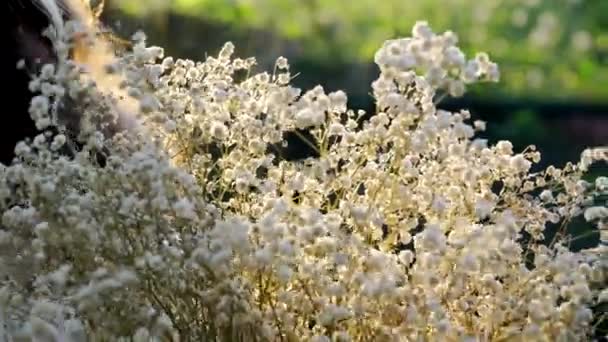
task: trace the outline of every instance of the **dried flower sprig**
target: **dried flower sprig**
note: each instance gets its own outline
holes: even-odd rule
[[[139,105],[138,117],[146,133],[107,135],[98,127],[112,116],[111,95],[82,80],[69,64],[45,68],[32,87],[42,93],[32,100],[31,114],[41,128],[54,125],[52,99],[59,94],[77,94],[88,103],[82,108],[84,148],[66,155],[60,148],[71,140],[64,135],[39,135],[33,142],[16,145],[19,161],[3,169],[0,179],[3,213],[0,234],[0,336],[82,341],[88,336],[111,339],[128,336],[140,341],[158,338],[205,340],[469,340],[582,340],[593,334],[592,306],[607,299],[606,229],[608,209],[596,200],[607,196],[608,184],[604,176],[589,184],[581,178],[591,164],[608,160],[608,150],[601,148],[584,151],[579,162],[531,174],[530,167],[541,159],[533,146],[517,154],[508,140],[491,145],[475,136],[486,124],[471,121],[469,111],[451,112],[437,109],[435,103],[441,95],[462,96],[467,83],[499,80],[498,67],[482,52],[469,61],[458,48],[455,33],[435,34],[425,22],[418,22],[409,38],[387,42],[375,56],[381,73],[372,86],[378,109],[368,120],[364,112],[347,109],[347,95],[340,91],[328,94],[319,86],[305,92],[290,85],[290,65],[280,57],[273,73],[254,73],[255,59],[234,58],[235,47],[228,42],[218,55],[201,62],[164,57],[163,48],[147,46],[144,34],[135,36],[133,49],[108,67],[125,78],[122,86]],[[550,245],[544,241],[548,223],[564,223],[581,215],[600,230],[600,244],[591,250],[573,251],[567,247],[572,238],[560,233]],[[316,155],[295,161],[278,154],[286,133],[305,129]],[[101,151],[107,156],[102,166],[93,155]]]

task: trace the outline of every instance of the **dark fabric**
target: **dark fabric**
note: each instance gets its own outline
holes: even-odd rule
[[[37,133],[36,127],[28,112],[29,102],[33,94],[28,89],[29,78],[28,71],[36,71],[41,63],[53,62],[54,58],[52,46],[49,40],[42,35],[42,31],[49,25],[46,15],[38,10],[37,6],[29,1],[21,0],[9,0],[0,5],[0,31],[2,51],[0,59],[0,65],[4,88],[1,93],[2,106],[0,112],[2,119],[0,126],[0,162],[6,165],[10,163],[14,154],[14,148],[17,143],[26,138],[33,138]],[[17,64],[21,59],[25,59],[26,65],[26,70],[17,70]]]

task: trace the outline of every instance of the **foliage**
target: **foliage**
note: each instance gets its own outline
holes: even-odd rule
[[[422,18],[440,30],[452,29],[459,33],[460,44],[467,53],[484,49],[493,51],[493,56],[505,72],[502,90],[511,95],[524,96],[534,95],[546,98],[575,98],[601,102],[607,96],[608,82],[607,62],[608,58],[608,2],[601,0],[493,0],[481,1],[459,0],[438,0],[416,1],[388,0],[383,1],[361,0],[351,2],[346,6],[343,0],[244,0],[227,2],[222,0],[175,0],[163,6],[183,16],[197,16],[225,22],[245,30],[256,28],[270,30],[286,38],[300,41],[303,45],[304,57],[318,60],[325,64],[351,62],[367,62],[374,54],[377,42],[405,34],[414,22]],[[116,4],[129,13],[141,15],[153,11],[146,1],[130,1]],[[493,90],[485,96],[497,95]]]

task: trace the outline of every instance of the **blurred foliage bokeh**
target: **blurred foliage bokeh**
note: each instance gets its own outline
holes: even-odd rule
[[[111,22],[121,22],[120,26],[113,25],[119,34],[130,35],[141,28],[148,35],[150,44],[162,46],[172,56],[199,59],[216,54],[226,40],[235,42],[237,55],[246,57],[255,56],[261,69],[270,70],[277,57],[286,56],[297,76],[293,81],[296,86],[307,88],[320,84],[329,90],[341,89],[349,93],[349,106],[369,110],[373,108],[370,85],[379,72],[373,63],[374,53],[386,40],[410,35],[412,27],[417,20],[426,20],[436,32],[451,30],[459,36],[459,44],[468,55],[485,50],[500,67],[501,79],[497,85],[486,84],[469,89],[465,98],[443,100],[445,109],[470,109],[473,116],[488,121],[487,138],[491,140],[510,139],[519,150],[530,144],[536,144],[543,154],[543,164],[562,164],[566,161],[577,159],[584,148],[593,145],[608,145],[608,0],[301,0],[107,0],[106,14]]]
[[[500,91],[511,95],[566,99],[573,98],[595,101],[604,100],[608,94],[608,0],[486,0],[482,1],[464,0],[357,0],[353,1],[341,0],[130,0],[116,3],[124,12],[136,17],[152,16],[159,11],[171,11],[182,16],[202,18],[226,23],[238,30],[267,30],[287,40],[298,41],[303,51],[299,56],[328,65],[371,61],[375,52],[384,40],[410,34],[411,28],[416,20],[426,20],[437,31],[452,30],[459,36],[461,45],[466,52],[488,51],[501,67],[503,76]],[[498,92],[494,88],[488,96],[496,96]]]

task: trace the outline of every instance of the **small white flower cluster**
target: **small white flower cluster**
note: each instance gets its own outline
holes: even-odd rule
[[[467,61],[464,53],[457,47],[458,39],[454,32],[449,31],[437,36],[431,29],[426,22],[417,22],[412,31],[412,37],[387,41],[375,56],[375,61],[380,67],[384,74],[394,74],[399,75],[399,79],[406,78],[411,78],[409,71],[414,70],[421,73],[428,84],[433,88],[447,91],[451,96],[458,97],[462,96],[466,90],[466,85],[483,80],[495,82],[499,80],[499,72],[497,64],[491,61],[486,53],[478,53],[474,59]]]
[[[305,92],[291,86],[287,59],[278,58],[274,73],[254,73],[255,60],[233,58],[235,47],[228,42],[217,56],[198,62],[165,57],[161,48],[145,46],[145,37],[138,33],[133,50],[118,59],[111,69],[125,78],[123,88],[138,104],[146,134],[118,135],[107,138],[96,129],[99,113],[112,110],[112,98],[48,68],[34,82],[43,94],[32,101],[32,117],[48,117],[48,87],[53,95],[80,91],[91,105],[82,107],[82,115],[90,124],[84,149],[65,156],[57,147],[69,143],[66,135],[41,134],[31,143],[21,143],[16,147],[17,161],[0,172],[1,222],[0,237],[0,337],[79,341],[128,337],[138,341],[166,339],[205,340],[512,340],[583,340],[594,332],[592,308],[607,298],[606,205],[597,201],[608,194],[608,183],[604,176],[589,184],[581,178],[592,163],[608,160],[605,149],[585,151],[579,163],[529,173],[541,155],[531,147],[517,154],[507,140],[493,145],[474,136],[485,124],[471,121],[469,111],[451,112],[437,109],[433,101],[438,90],[446,89],[454,95],[462,94],[464,83],[497,78],[496,66],[482,53],[469,62],[457,47],[454,33],[435,35],[425,23],[418,23],[411,38],[389,42],[376,54],[381,73],[373,85],[378,111],[367,120],[364,112],[348,109],[344,92],[327,93],[319,86]],[[576,252],[569,249],[568,222],[582,215],[600,230],[600,246]],[[281,153],[286,133],[309,131],[306,142],[316,155],[294,161]],[[562,224],[553,242],[545,242],[546,226],[556,223]],[[93,156],[101,150],[107,158],[101,166]],[[41,127],[56,124],[52,116]]]

